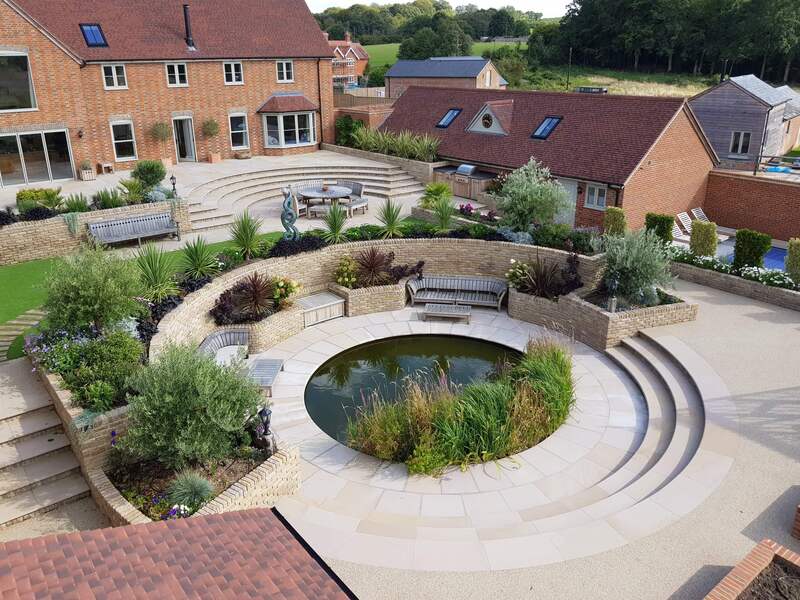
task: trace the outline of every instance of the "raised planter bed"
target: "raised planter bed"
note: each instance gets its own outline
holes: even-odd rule
[[[436,217],[433,211],[417,206],[413,206],[411,212],[411,216],[420,220],[435,224],[437,221]],[[481,224],[494,228],[498,224],[468,219],[455,212],[452,218],[452,223],[459,226],[466,227]]]
[[[417,179],[425,183],[433,181],[433,173],[436,168],[449,165],[448,161],[426,162],[402,158],[394,156],[370,152],[348,147],[331,144],[323,143],[320,149],[336,152],[369,160],[396,165]]]
[[[345,315],[351,317],[378,312],[401,310],[406,304],[405,280],[396,284],[356,289],[351,289],[335,284],[330,284],[329,289],[337,295],[345,299]]]
[[[720,581],[705,598],[709,600],[730,600],[758,598],[769,598],[766,594],[770,586],[769,579],[775,576],[765,571],[772,566],[778,565],[787,570],[800,572],[800,555],[767,538],[761,542]],[[775,599],[782,596],[775,595]]]
[[[727,274],[682,263],[673,262],[671,268],[673,274],[683,280],[728,292],[785,308],[800,311],[800,292],[782,288],[768,286],[756,281],[752,281],[738,276]]]

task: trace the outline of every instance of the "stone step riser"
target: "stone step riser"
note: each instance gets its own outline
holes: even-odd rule
[[[3,529],[27,520],[33,517],[41,515],[59,508],[65,505],[90,496],[90,492],[87,488],[87,490],[77,493],[41,508],[36,509],[19,517],[0,523],[0,529]]]
[[[22,465],[53,454],[56,453],[65,448],[70,448],[69,443],[55,446],[53,448],[25,458],[22,458],[11,464],[0,466],[0,473],[15,466]]]
[[[80,466],[76,465],[75,467],[65,470],[40,480],[34,481],[28,484],[4,493],[0,493],[0,501],[10,499],[18,496],[26,492],[49,484],[59,480],[67,478],[74,475],[80,475]]]

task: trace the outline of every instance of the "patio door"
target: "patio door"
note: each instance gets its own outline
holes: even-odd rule
[[[567,224],[574,227],[575,223],[578,191],[578,186],[577,181],[565,179],[558,179],[559,184],[560,183],[567,193],[567,204],[564,209],[557,214],[554,220],[557,223]]]
[[[177,158],[179,162],[192,162],[196,161],[196,157],[195,142],[193,128],[193,119],[189,116],[184,118],[177,118],[173,119],[173,126]]]
[[[0,187],[37,183],[74,178],[74,172],[70,147],[66,131],[56,131],[23,133],[11,135],[0,135]]]

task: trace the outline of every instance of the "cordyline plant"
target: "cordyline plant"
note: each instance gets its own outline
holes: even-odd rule
[[[359,253],[355,259],[358,266],[357,276],[358,282],[361,287],[368,287],[384,285],[391,282],[391,278],[389,270],[394,259],[394,252],[384,253],[374,246]]]

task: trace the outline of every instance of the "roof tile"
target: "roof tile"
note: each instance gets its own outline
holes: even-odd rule
[[[386,72],[386,77],[448,78],[458,78],[477,77],[490,60],[480,57],[470,56],[468,57],[436,57],[424,60],[399,60]]]
[[[280,113],[291,112],[312,111],[317,110],[317,105],[310,101],[307,97],[300,93],[281,93],[271,95],[257,111],[259,113]],[[236,494],[229,489],[228,492]]]

